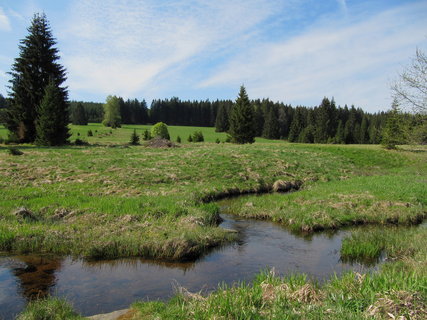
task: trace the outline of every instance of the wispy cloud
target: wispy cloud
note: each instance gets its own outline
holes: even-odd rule
[[[222,86],[236,86],[244,82],[253,96],[268,97],[297,104],[301,103],[313,105],[319,103],[323,96],[334,96],[338,102],[353,104],[373,110],[383,109],[389,105],[389,81],[396,71],[396,65],[408,58],[425,35],[425,21],[419,12],[426,12],[427,5],[420,4],[406,6],[373,15],[368,12],[360,12],[350,19],[336,20],[325,24],[325,20],[312,26],[309,30],[287,41],[265,43],[249,51],[236,56],[200,84],[201,87]]]
[[[0,30],[3,31],[10,31],[11,29],[11,25],[8,17],[5,13],[2,7],[0,7]]]
[[[221,0],[213,2],[201,1],[128,1],[124,4],[117,1],[96,1],[78,1],[72,9],[68,31],[63,37],[73,36],[76,41],[73,48],[68,48],[64,56],[70,75],[70,88],[100,92],[108,91],[127,96],[135,94],[140,90],[154,92],[159,90],[156,79],[172,69],[181,70],[194,60],[199,60],[203,57],[214,60],[217,54],[223,55],[245,43],[248,37],[252,37],[253,28],[273,13],[278,1],[265,2],[260,0],[245,0],[231,1]]]

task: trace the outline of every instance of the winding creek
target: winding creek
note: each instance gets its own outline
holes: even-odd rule
[[[14,256],[0,255],[0,319],[13,319],[24,307],[28,299],[49,294],[64,297],[72,303],[75,309],[84,316],[108,312],[129,307],[131,303],[137,300],[168,299],[174,294],[174,285],[178,284],[193,292],[198,291],[208,292],[216,288],[220,282],[230,284],[236,281],[250,281],[261,269],[274,268],[277,274],[281,275],[299,272],[306,273],[309,277],[322,281],[334,274],[340,274],[348,270],[354,270],[365,273],[373,268],[356,263],[343,263],[339,254],[342,238],[351,231],[340,231],[333,233],[318,233],[307,237],[292,234],[281,226],[270,222],[243,219],[223,213],[221,227],[237,230],[239,234],[238,242],[213,250],[196,261],[183,263],[172,263],[135,259],[124,259],[90,262],[79,259],[75,260],[69,257],[56,258],[43,256]]]

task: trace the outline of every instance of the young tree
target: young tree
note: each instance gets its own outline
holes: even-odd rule
[[[382,134],[383,138],[381,144],[387,149],[396,149],[396,146],[405,142],[405,131],[403,119],[401,115],[397,99],[394,99],[391,111],[390,111],[384,128]]]
[[[253,143],[255,140],[255,125],[254,110],[250,102],[244,86],[242,85],[237,99],[231,110],[229,119],[230,125],[229,132],[231,136],[232,142],[241,144],[248,143]]]
[[[160,138],[170,140],[170,136],[168,130],[168,128],[166,124],[162,122],[157,122],[151,129],[151,136],[154,138]]]
[[[29,33],[27,37],[20,41],[19,50],[19,55],[12,66],[10,85],[11,93],[10,92],[11,103],[8,109],[6,122],[6,126],[12,134],[20,142],[34,142],[36,138],[36,123],[39,116],[37,109],[41,104],[47,86],[51,80],[58,89],[57,92],[61,97],[61,101],[67,101],[68,95],[66,87],[60,87],[66,79],[66,73],[64,68],[57,62],[59,59],[58,49],[55,48],[56,42],[52,35],[51,29],[45,14],[36,14],[33,18],[31,26],[27,29]]]
[[[412,60],[410,65],[399,75],[399,79],[392,85],[392,90],[396,101],[409,106],[416,112],[427,114],[427,57],[426,53],[417,48],[415,57]]]
[[[88,123],[86,112],[82,103],[79,102],[73,111],[71,116],[72,118],[72,123],[75,125],[87,125]]]
[[[140,143],[139,144],[140,139],[139,135],[136,133],[136,129],[135,128],[131,136],[129,144],[130,143],[132,145],[139,145]]]
[[[45,94],[41,103],[37,110],[38,116],[36,124],[36,138],[35,142],[40,145],[51,146],[56,146],[66,144],[70,135],[68,125],[69,120],[68,117],[68,105],[64,98],[63,93],[59,87],[52,81],[51,81],[45,89]]]
[[[120,103],[120,101],[118,97],[114,96],[108,96],[106,100],[106,104],[104,104],[104,119],[102,123],[106,126],[110,127],[115,128],[121,127]]]

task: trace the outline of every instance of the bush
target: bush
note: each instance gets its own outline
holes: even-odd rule
[[[176,142],[179,143],[181,143],[181,137],[179,136],[177,136]]]
[[[158,122],[158,123],[154,125],[151,129],[151,135],[153,138],[157,138],[158,137],[164,139],[170,140],[170,136],[168,130],[168,128],[166,124],[162,122]]]
[[[19,148],[13,147],[9,147],[8,150],[9,154],[14,156],[18,156],[23,155],[23,152],[18,149]]]
[[[88,145],[90,144],[86,141],[82,140],[78,138],[77,138],[74,143],[75,145],[80,146]]]
[[[215,143],[219,144],[220,143],[220,139],[218,137],[215,141]]]
[[[193,143],[193,139],[191,133],[187,139],[187,141],[191,143],[192,141]]]
[[[87,134],[88,138],[89,136],[93,136],[93,134],[92,130],[88,130]]]
[[[204,137],[202,132],[200,131],[195,131],[193,134],[193,142],[204,142]]]

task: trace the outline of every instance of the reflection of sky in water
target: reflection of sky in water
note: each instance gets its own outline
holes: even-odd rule
[[[340,262],[339,252],[342,238],[346,231],[333,234],[316,234],[306,238],[291,234],[280,226],[271,222],[235,219],[225,215],[226,220],[222,223],[222,227],[240,231],[240,240],[236,243],[212,250],[209,254],[195,262],[179,263],[156,262],[139,259],[123,259],[111,261],[87,262],[65,258],[60,263],[45,261],[44,265],[61,266],[54,273],[54,278],[50,281],[56,285],[51,289],[54,295],[65,297],[72,302],[76,310],[85,315],[108,312],[127,307],[136,300],[168,299],[173,293],[173,284],[178,284],[192,291],[213,291],[221,281],[230,284],[235,281],[250,281],[262,269],[274,267],[276,272],[281,275],[299,272],[307,273],[312,278],[323,280],[336,273],[340,275],[344,270],[355,269],[362,272],[365,268],[357,264],[351,265]],[[19,279],[6,269],[0,269],[1,280],[0,293],[4,306],[11,306],[18,301],[21,301],[12,311],[17,313],[22,307],[22,300],[19,296]],[[10,313],[2,306],[0,315],[10,317]],[[26,263],[35,264],[37,260],[28,256]],[[26,261],[21,256],[20,261]]]

